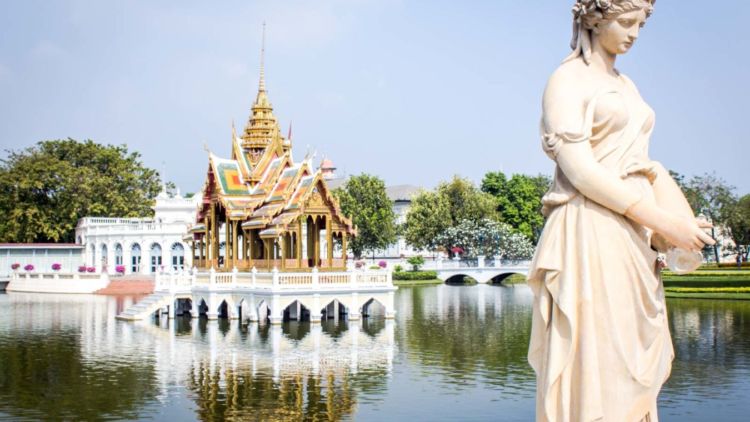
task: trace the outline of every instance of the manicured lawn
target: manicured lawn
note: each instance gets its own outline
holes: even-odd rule
[[[687,293],[665,292],[665,296],[668,298],[697,299],[711,299],[734,300],[750,300],[750,293]]]
[[[678,275],[668,272],[663,272],[662,277],[665,288],[666,297],[676,298],[717,299],[750,300],[750,270],[720,269],[713,270],[703,269],[686,275]]]
[[[443,281],[439,279],[431,279],[429,280],[393,280],[393,284],[396,286],[413,286],[434,285],[443,284]]]

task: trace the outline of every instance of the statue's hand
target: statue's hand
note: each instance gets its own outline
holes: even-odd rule
[[[700,227],[697,219],[681,217],[672,217],[666,223],[661,233],[668,242],[678,248],[686,250],[693,250],[700,251],[705,245],[714,245],[716,241],[704,232],[703,228]]]
[[[651,244],[652,248],[661,253],[666,253],[672,246],[661,234],[657,233],[653,233],[651,239]]]

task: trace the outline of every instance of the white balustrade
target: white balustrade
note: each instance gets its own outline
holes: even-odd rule
[[[275,269],[270,272],[259,272],[254,268],[249,272],[239,272],[236,268],[231,272],[217,272],[212,268],[208,272],[188,271],[183,270],[158,273],[155,278],[155,291],[188,291],[195,287],[212,290],[217,289],[222,292],[226,289],[288,291],[297,291],[355,290],[359,288],[386,287],[393,287],[391,271],[357,271],[335,272],[319,272],[316,268],[309,272],[280,272]]]

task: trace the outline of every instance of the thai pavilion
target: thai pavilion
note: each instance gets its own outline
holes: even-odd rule
[[[282,135],[265,87],[263,61],[261,60],[259,89],[244,131],[239,136],[232,125],[231,159],[220,158],[209,151],[209,164],[203,192],[203,198],[197,213],[197,223],[190,232],[194,256],[194,265],[200,269],[212,268],[218,271],[230,271],[236,268],[240,271],[277,269],[281,271],[306,271],[316,267],[321,271],[340,271],[346,268],[347,237],[357,235],[351,220],[343,215],[338,203],[327,186],[322,170],[313,168],[310,154],[300,162],[295,162],[292,155],[291,131],[286,139]]]

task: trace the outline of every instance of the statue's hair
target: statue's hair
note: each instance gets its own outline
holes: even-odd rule
[[[578,0],[576,4],[573,8],[574,19],[580,19],[585,29],[592,29],[595,25],[603,20],[609,19],[620,14],[636,10],[644,10],[648,18],[652,13],[655,0]]]
[[[571,48],[576,51],[566,60],[583,55],[585,63],[588,63],[591,49],[591,30],[600,22],[611,19],[621,14],[636,10],[644,10],[648,18],[652,14],[654,5],[657,0],[577,0],[572,10],[574,18],[573,29],[573,38],[571,42]]]

